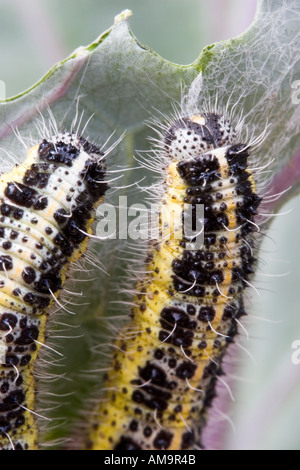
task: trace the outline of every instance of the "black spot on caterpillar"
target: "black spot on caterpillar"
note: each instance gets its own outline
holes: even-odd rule
[[[210,112],[175,119],[169,128],[165,128],[158,147],[164,166],[164,176],[158,212],[160,216],[159,237],[149,242],[145,271],[136,285],[130,322],[120,332],[115,342],[112,361],[107,373],[101,403],[94,412],[85,446],[88,449],[139,450],[155,449],[162,450],[184,450],[202,447],[201,435],[207,419],[207,412],[214,400],[216,384],[222,375],[222,360],[238,329],[239,318],[245,315],[243,296],[255,266],[253,251],[257,227],[254,221],[261,199],[257,194],[254,177],[248,163],[251,145],[241,141],[239,133],[225,116]],[[202,248],[192,248],[191,240],[184,235],[180,238],[174,237],[174,228],[177,222],[182,220],[186,203],[195,211],[198,204],[204,205],[204,242]],[[173,226],[163,214],[173,214]]]
[[[105,153],[82,137],[74,133],[63,133],[43,140],[40,144],[30,148],[26,161],[9,172],[0,176],[0,449],[38,449],[38,431],[34,415],[36,389],[35,385],[34,368],[39,350],[45,339],[45,328],[49,307],[53,304],[64,284],[68,267],[85,252],[89,234],[91,234],[95,208],[102,200],[108,186],[105,180]]]

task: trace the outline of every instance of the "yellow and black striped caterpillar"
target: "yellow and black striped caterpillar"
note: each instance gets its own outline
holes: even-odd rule
[[[38,431],[34,415],[36,390],[34,372],[35,362],[45,338],[45,326],[50,307],[58,296],[64,284],[68,267],[84,253],[94,217],[94,209],[102,200],[108,186],[105,180],[105,154],[82,137],[74,133],[62,133],[46,139],[29,150],[26,161],[9,172],[0,176],[0,449],[38,449]]]
[[[241,142],[239,131],[235,130],[229,119],[217,113],[207,113],[178,118],[164,131],[156,155],[162,156],[164,177],[158,211],[160,216],[159,237],[149,242],[144,271],[136,285],[130,322],[120,332],[114,345],[112,362],[106,376],[104,392],[99,406],[94,412],[85,445],[87,449],[136,450],[142,449],[175,450],[201,448],[201,436],[215,393],[216,382],[222,374],[222,359],[237,332],[238,319],[245,314],[243,296],[255,264],[253,255],[254,233],[257,228],[254,219],[261,200],[257,193],[253,174],[248,165],[250,146]],[[185,235],[180,238],[175,237],[175,226],[182,220],[186,203],[191,206],[194,213],[198,204],[204,205],[204,242],[202,247],[195,249]],[[171,227],[164,214],[173,215]]]

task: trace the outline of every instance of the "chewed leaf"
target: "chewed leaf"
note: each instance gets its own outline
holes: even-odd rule
[[[49,106],[58,124],[67,128],[72,124],[78,100],[79,113],[84,110],[84,121],[93,116],[87,130],[92,140],[104,140],[114,131],[121,132],[125,129],[128,135],[136,135],[142,131],[145,118],[149,118],[155,107],[164,112],[170,111],[170,101],[178,99],[182,82],[189,81],[196,76],[197,71],[194,67],[184,68],[166,62],[150,50],[138,43],[129,30],[126,15],[118,17],[113,27],[103,34],[90,45],[78,49],[66,59],[55,66],[32,88],[15,98],[2,103],[0,109],[1,124],[0,129],[1,145],[16,154],[23,147],[12,131],[17,128],[22,136],[35,135],[34,120],[41,119],[40,113],[47,119]],[[127,159],[122,155],[118,160],[123,161]],[[21,161],[23,156],[16,156]]]

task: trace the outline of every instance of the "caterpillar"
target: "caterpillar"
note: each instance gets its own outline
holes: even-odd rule
[[[238,331],[239,318],[245,314],[244,293],[257,261],[253,255],[257,226],[254,220],[262,198],[258,195],[253,172],[249,167],[251,143],[241,143],[241,124],[234,126],[229,117],[214,111],[176,117],[162,128],[154,163],[164,177],[160,179],[161,197],[158,205],[159,221],[159,236],[149,241],[144,270],[136,283],[129,322],[121,330],[115,340],[111,362],[105,377],[103,396],[99,405],[94,409],[84,445],[84,449],[135,450],[185,450],[202,448],[201,436],[207,420],[207,413],[213,402],[217,381],[221,379],[223,357]],[[190,206],[194,215],[197,205],[204,205],[204,241],[202,246],[194,248],[194,240],[184,235],[175,238],[176,226],[184,219],[184,205]],[[173,214],[171,225],[166,217]]]
[[[108,187],[105,177],[106,173],[105,158],[107,154],[76,132],[65,132],[49,136],[30,148],[25,162],[14,167],[12,171],[0,176],[0,449],[35,450],[39,447],[39,436],[35,410],[36,395],[35,364],[41,347],[45,340],[45,329],[48,316],[65,283],[68,268],[75,261],[82,256],[86,249],[89,235],[91,234],[95,208],[101,202]]]

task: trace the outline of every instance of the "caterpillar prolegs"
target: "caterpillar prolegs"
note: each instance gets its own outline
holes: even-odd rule
[[[0,449],[38,449],[38,431],[35,416],[35,398],[36,392],[34,371],[36,358],[45,339],[45,326],[50,307],[55,301],[64,284],[68,267],[86,251],[88,235],[92,232],[91,226],[94,219],[94,209],[102,200],[108,186],[105,180],[105,153],[76,133],[62,133],[46,139],[29,150],[26,161],[9,172],[0,176]]]
[[[170,450],[201,448],[201,436],[215,393],[216,384],[222,373],[222,359],[238,330],[238,319],[245,314],[243,296],[255,264],[253,250],[256,227],[254,220],[261,199],[257,194],[253,173],[247,164],[251,146],[241,142],[239,130],[235,130],[229,119],[217,113],[205,113],[186,117],[179,117],[164,131],[157,153],[163,162],[161,187],[162,196],[159,202],[160,236],[149,243],[145,271],[136,285],[130,322],[120,332],[114,345],[112,362],[106,376],[104,393],[100,404],[92,416],[92,422],[85,444],[86,449],[143,450],[151,449]],[[173,214],[175,223],[182,220],[185,204],[191,205],[194,212],[198,204],[204,205],[204,242],[201,248],[194,249],[187,237],[176,238],[172,227],[164,220],[163,213]]]

